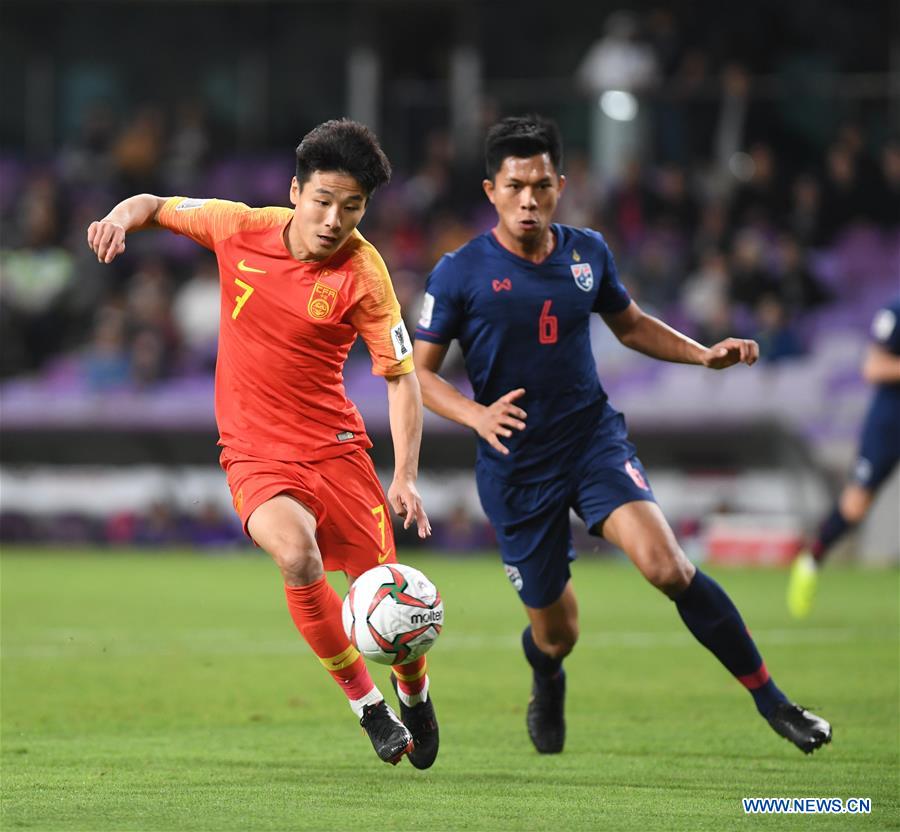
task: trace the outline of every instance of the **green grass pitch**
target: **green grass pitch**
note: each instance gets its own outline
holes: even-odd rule
[[[837,566],[824,572],[817,610],[801,625],[789,620],[784,608],[784,571],[713,570],[740,607],[777,683],[792,697],[832,720],[836,732],[833,744],[808,758],[774,734],[756,714],[751,699],[686,631],[671,604],[622,562],[584,558],[573,566],[582,617],[582,639],[569,662],[568,740],[565,754],[542,758],[532,750],[523,725],[530,678],[517,641],[525,618],[495,557],[457,559],[416,553],[401,558],[424,570],[441,587],[447,626],[430,659],[433,692],[443,735],[435,768],[421,773],[405,762],[394,768],[378,761],[337,688],[293,630],[274,566],[263,555],[191,556],[184,554],[6,551],[2,559],[2,829],[6,830],[559,830],[900,829],[898,714],[898,578],[896,570],[869,571]],[[744,816],[741,797],[870,797],[871,815]],[[374,667],[375,681],[389,694],[386,668]]]

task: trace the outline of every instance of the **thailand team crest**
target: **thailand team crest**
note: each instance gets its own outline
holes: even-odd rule
[[[577,263],[569,265],[577,286],[582,290],[586,292],[590,291],[594,284],[594,280],[590,263]]]
[[[508,578],[517,591],[521,591],[524,585],[524,581],[520,571],[515,565],[504,564],[504,568]]]
[[[309,315],[316,319],[324,319],[332,312],[333,304],[337,297],[337,291],[316,281],[307,307]]]

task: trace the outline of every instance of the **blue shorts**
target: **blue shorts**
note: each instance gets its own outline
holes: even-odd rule
[[[867,414],[862,431],[858,456],[852,480],[873,493],[886,480],[896,466],[900,457],[900,397],[893,393],[889,394],[877,394]]]
[[[476,479],[482,506],[495,531],[507,574],[524,604],[535,609],[551,605],[560,597],[570,577],[569,562],[575,559],[570,522],[570,510],[574,510],[593,534],[599,535],[602,522],[618,507],[629,502],[643,500],[655,501],[642,465],[635,455],[635,448],[628,440],[623,417],[609,407],[600,424],[576,462],[569,469],[541,482],[522,484],[506,482],[493,475],[488,465],[477,464]]]

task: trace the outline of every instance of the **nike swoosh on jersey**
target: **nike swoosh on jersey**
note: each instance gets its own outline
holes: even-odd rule
[[[377,560],[379,564],[383,564],[387,559],[390,555],[392,550],[388,550],[382,553],[377,556]]]
[[[259,269],[246,265],[246,261],[247,260],[243,259],[237,263],[237,267],[239,271],[245,272],[263,274],[268,273],[264,270]]]

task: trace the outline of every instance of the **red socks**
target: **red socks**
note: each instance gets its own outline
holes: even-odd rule
[[[329,671],[349,699],[354,710],[361,714],[362,706],[379,701],[383,698],[372,681],[362,657],[349,641],[343,628],[341,614],[342,600],[324,577],[306,586],[285,586],[288,609],[297,628],[325,668]]]
[[[428,682],[426,656],[421,656],[418,660],[401,665],[396,665],[392,667],[393,672],[397,679],[398,687],[398,695],[402,702],[408,706],[413,706],[427,699],[428,691]]]

